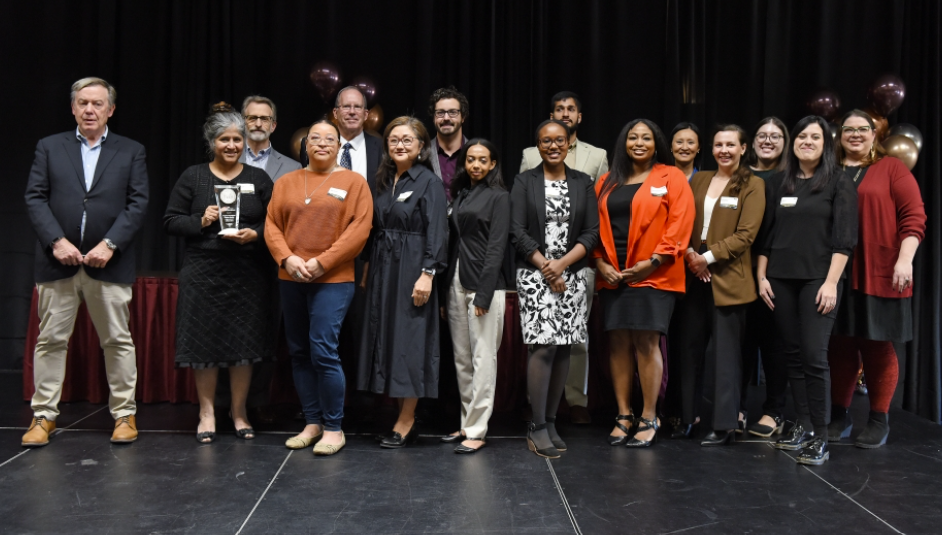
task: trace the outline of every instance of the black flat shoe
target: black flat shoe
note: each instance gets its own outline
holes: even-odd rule
[[[414,423],[411,429],[404,437],[399,432],[394,432],[385,438],[380,443],[381,448],[390,448],[395,449],[404,447],[408,444],[414,442],[417,438],[417,425]]]
[[[616,421],[616,426],[625,433],[625,436],[620,436],[610,435],[608,439],[610,446],[623,446],[630,440],[633,435],[632,431],[636,424],[635,418],[633,414],[627,415],[617,415],[615,419]],[[620,423],[621,421],[625,421],[629,422],[629,426],[627,427]]]
[[[850,438],[853,427],[853,420],[848,408],[832,404],[832,415],[830,424],[828,426],[828,435],[827,440],[830,442],[839,442],[845,438]]]
[[[709,433],[701,442],[701,447],[719,446],[730,445],[734,443],[735,433],[727,430],[718,431],[714,430]]]
[[[764,438],[768,438],[775,434],[782,434],[784,427],[784,419],[779,416],[774,416],[768,415],[774,419],[774,426],[770,426],[758,423],[758,422],[749,425],[747,429],[748,433],[752,435]]]
[[[796,423],[786,436],[772,443],[772,446],[777,449],[792,451],[803,449],[811,443],[815,438],[814,432],[806,430],[800,423]]]
[[[546,423],[537,425],[531,422],[530,422],[527,435],[528,448],[539,456],[546,458],[555,459],[561,456],[559,451],[553,446],[542,449],[537,448],[531,436],[534,431],[546,429]]]
[[[255,432],[253,428],[249,427],[235,430],[235,435],[239,438],[245,440],[251,440],[255,439]]]
[[[440,442],[443,443],[453,443],[462,442],[468,438],[459,432],[459,434],[455,435],[448,435],[441,437]]]
[[[457,454],[471,454],[475,453],[484,447],[486,444],[483,439],[469,438],[465,438],[465,440],[479,440],[483,443],[477,448],[473,448],[462,445],[464,444],[460,444],[453,450]]]
[[[811,441],[799,454],[796,459],[797,463],[802,464],[819,466],[829,459],[828,443],[827,439],[823,437],[819,437]]]
[[[555,426],[556,417],[546,417],[547,431],[554,446],[559,452],[563,452],[567,451],[567,445],[559,436]]]
[[[635,431],[634,436],[629,441],[625,443],[625,446],[629,448],[646,448],[651,446],[657,441],[657,432],[660,426],[656,416],[654,420],[649,420],[642,417],[639,422],[641,422]],[[654,434],[650,440],[641,440],[637,438],[637,433],[646,431],[654,428]]]

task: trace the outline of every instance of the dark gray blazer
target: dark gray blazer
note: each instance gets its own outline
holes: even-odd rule
[[[517,267],[532,270],[536,268],[526,260],[534,251],[538,250],[545,255],[545,236],[546,212],[543,165],[541,165],[515,176],[511,195],[511,239],[517,251]],[[585,257],[570,267],[573,272],[587,266],[591,253],[599,243],[599,220],[597,200],[592,179],[585,173],[571,169],[566,166],[566,180],[569,184],[570,212],[567,251],[571,251],[575,244],[582,243],[587,252]]]
[[[132,284],[136,276],[133,238],[143,224],[149,193],[144,145],[110,131],[102,146],[91,188],[86,191],[80,142],[76,137],[76,130],[43,138],[38,142],[26,189],[25,198],[29,216],[38,239],[35,257],[35,279],[37,283],[59,280],[74,276],[80,267],[62,265],[53,255],[51,245],[54,240],[63,236],[85,254],[106,238],[117,244],[117,250],[104,268],[84,267],[90,277],[105,282]],[[87,212],[85,235],[81,237],[82,212]]]
[[[301,169],[301,164],[291,158],[280,153],[273,149],[269,157],[265,170],[273,182],[285,174],[297,170]],[[239,162],[246,163],[246,151],[245,149],[239,159]]]

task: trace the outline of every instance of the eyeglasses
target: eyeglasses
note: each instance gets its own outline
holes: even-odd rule
[[[543,138],[539,140],[539,143],[542,148],[547,149],[551,147],[555,143],[558,147],[562,147],[566,146],[567,142],[567,138],[561,136],[556,138]]]
[[[872,127],[868,126],[853,127],[847,126],[842,126],[842,135],[855,135],[859,134],[864,135],[868,134],[872,131]]]
[[[319,136],[311,136],[307,138],[310,145],[318,145],[322,144],[332,145],[338,142],[337,138],[329,136],[322,138]]]
[[[776,133],[770,134],[762,133],[758,133],[755,137],[757,141],[761,142],[770,141],[774,143],[783,140],[783,135]]]
[[[403,138],[389,138],[387,141],[389,147],[394,148],[401,143],[407,149],[411,147],[415,141],[415,138],[411,137],[405,137]]]
[[[360,112],[366,108],[362,105],[352,105],[348,104],[346,105],[338,106],[338,108],[345,112],[355,111]]]
[[[444,118],[446,114],[451,118],[456,118],[460,114],[460,110],[456,109],[444,110],[440,109],[436,109],[434,113],[436,118]]]
[[[264,125],[270,125],[273,121],[273,116],[262,116],[250,115],[244,117],[245,121],[250,124],[260,121]]]

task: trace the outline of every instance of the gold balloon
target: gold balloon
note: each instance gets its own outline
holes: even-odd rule
[[[384,122],[383,109],[378,103],[370,109],[363,128],[368,131],[371,130],[381,132]]]
[[[913,140],[903,135],[894,135],[886,138],[881,143],[888,154],[899,159],[906,165],[910,171],[917,164],[919,150]]]
[[[291,154],[295,160],[300,160],[300,152],[302,140],[308,133],[308,127],[302,127],[294,132],[291,137],[290,148]]]

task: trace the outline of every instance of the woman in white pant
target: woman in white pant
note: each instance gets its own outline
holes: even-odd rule
[[[497,353],[502,337],[505,307],[506,282],[501,270],[510,229],[510,199],[502,180],[496,147],[485,139],[472,139],[466,143],[458,157],[458,169],[451,184],[453,208],[450,220],[451,233],[448,270],[442,282],[447,305],[447,317],[451,331],[457,375],[462,405],[460,430],[442,438],[442,443],[460,442],[455,453],[474,453],[484,446],[488,422],[493,410],[496,380]]]

